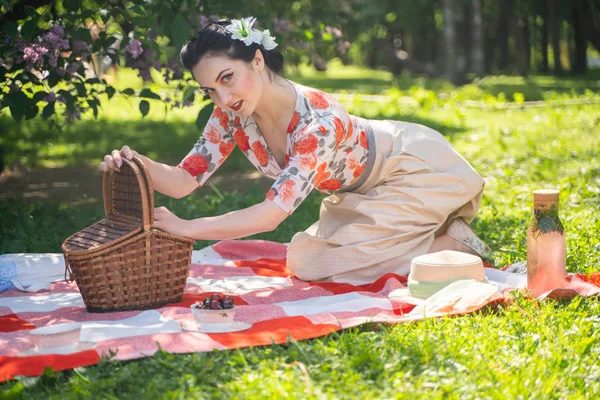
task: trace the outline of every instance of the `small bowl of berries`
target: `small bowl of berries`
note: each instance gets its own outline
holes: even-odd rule
[[[207,297],[201,302],[191,306],[193,316],[197,324],[201,328],[210,328],[212,329],[225,328],[233,323],[236,312],[236,307],[233,298],[229,296],[221,296],[216,293],[208,297]]]

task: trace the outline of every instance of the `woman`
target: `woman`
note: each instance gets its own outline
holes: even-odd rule
[[[173,233],[199,239],[217,240],[238,238],[275,229],[306,198],[313,188],[332,194],[322,201],[319,220],[304,232],[296,233],[289,246],[287,264],[290,271],[303,280],[328,280],[358,284],[370,282],[387,273],[408,274],[412,258],[426,253],[449,249],[490,256],[490,250],[473,232],[466,221],[472,220],[480,204],[484,181],[438,132],[421,125],[394,121],[372,121],[349,115],[340,104],[321,91],[303,86],[280,77],[284,61],[267,29],[262,32],[252,28],[253,18],[210,24],[181,49],[181,61],[216,107],[199,140],[178,166],[172,167],[140,156],[149,169],[156,191],[179,199],[204,184],[237,145],[261,173],[276,180],[263,201],[251,207],[219,216],[183,221],[162,206],[155,211],[155,227]],[[136,152],[126,146],[106,156],[100,168],[106,170],[121,167],[123,157],[131,158]]]

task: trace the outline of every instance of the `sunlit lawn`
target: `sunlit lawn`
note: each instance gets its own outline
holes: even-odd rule
[[[314,340],[269,347],[185,355],[159,354],[139,361],[123,362],[102,361],[101,365],[2,384],[0,389],[22,394],[26,398],[73,398],[91,395],[124,398],[282,398],[396,398],[574,398],[596,398],[600,396],[600,304],[598,299],[577,299],[569,303],[537,303],[518,298],[515,305],[499,309],[497,313],[427,321],[395,326],[365,326]],[[298,80],[322,88],[345,88],[356,78],[369,94],[386,93],[386,85],[397,84],[403,95],[392,103],[371,103],[358,99],[347,104],[350,112],[364,117],[399,119],[423,123],[442,132],[487,180],[483,205],[474,224],[477,231],[493,247],[495,260],[500,266],[526,257],[525,232],[531,213],[531,191],[540,187],[561,189],[561,217],[567,231],[568,271],[600,271],[600,109],[598,81],[591,75],[588,79],[535,77],[528,82],[516,77],[486,77],[474,97],[481,100],[480,92],[495,96],[502,87],[510,101],[514,92],[524,93],[527,101],[566,96],[573,99],[589,98],[597,103],[568,106],[498,110],[473,108],[438,97],[425,101],[422,89],[402,86],[405,78],[394,80],[389,74],[350,68],[324,75],[309,74]],[[106,103],[100,120],[85,119],[54,139],[52,148],[42,141],[35,145],[28,142],[43,130],[41,122],[31,121],[18,128],[4,119],[3,126],[27,139],[20,144],[35,156],[37,163],[87,164],[97,161],[105,151],[123,143],[171,163],[182,157],[199,133],[194,123],[198,106],[161,115],[160,106],[152,104],[152,117],[141,120],[134,99]],[[15,202],[0,202],[0,251],[59,252],[62,240],[69,234],[102,217],[102,205],[75,208],[53,203],[22,205]],[[221,197],[209,191],[177,201],[158,195],[157,204],[164,204],[183,217],[220,214],[261,201],[265,192],[257,188],[247,193],[224,192]],[[255,237],[283,242],[289,241],[294,232],[304,229],[318,217],[318,204],[323,195],[314,194],[275,231]],[[418,86],[451,92],[449,84],[417,81]],[[251,166],[238,155],[231,163],[231,171]],[[308,377],[291,364],[297,360],[307,367]],[[467,99],[472,87],[457,90],[456,94]],[[210,243],[198,242],[197,249]]]

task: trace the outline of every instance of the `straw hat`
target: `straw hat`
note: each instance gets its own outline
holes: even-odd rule
[[[423,255],[414,258],[411,263],[411,269],[408,278],[408,290],[410,295],[419,298],[427,298],[434,294],[448,285],[458,280],[472,279],[478,282],[487,282],[484,270],[482,259],[477,256],[461,252],[448,250]]]

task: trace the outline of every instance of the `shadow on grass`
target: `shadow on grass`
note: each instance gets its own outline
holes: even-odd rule
[[[91,165],[98,161],[115,149],[120,149],[123,145],[127,145],[141,153],[171,165],[178,163],[191,149],[201,133],[194,123],[179,121],[112,121],[103,119],[95,120],[84,120],[64,128],[62,132],[54,130],[42,119],[36,119],[18,124],[5,115],[0,117],[0,129],[3,133],[3,144],[7,163],[19,159],[26,165],[32,167],[42,164],[54,164],[62,166],[76,166]],[[241,152],[235,151],[223,168],[227,170],[238,170],[250,165]]]
[[[557,94],[582,95],[588,90],[595,92],[600,91],[600,70],[593,70],[583,75],[566,74],[562,76],[542,75],[532,75],[528,77],[509,77],[503,76],[484,78],[480,83],[480,87],[487,93],[497,96],[501,93],[505,94],[507,100],[512,101],[515,93],[523,93],[526,101],[532,101],[543,100],[548,97],[548,92],[553,92]]]
[[[4,149],[4,154],[7,165],[18,159],[27,167],[44,166],[89,166],[101,161],[104,155],[125,145],[153,159],[171,165],[177,164],[191,149],[201,133],[195,123],[182,121],[160,121],[144,120],[138,121],[84,120],[64,128],[61,133],[49,127],[46,121],[38,118],[20,123],[15,122],[9,117],[3,114],[0,118],[0,131],[4,132],[0,144]],[[411,115],[385,115],[380,114],[372,118],[401,120],[419,123],[430,127],[446,135],[451,135],[463,131],[461,127],[443,125],[435,121]],[[254,168],[237,147],[220,168],[224,171],[238,171]]]

